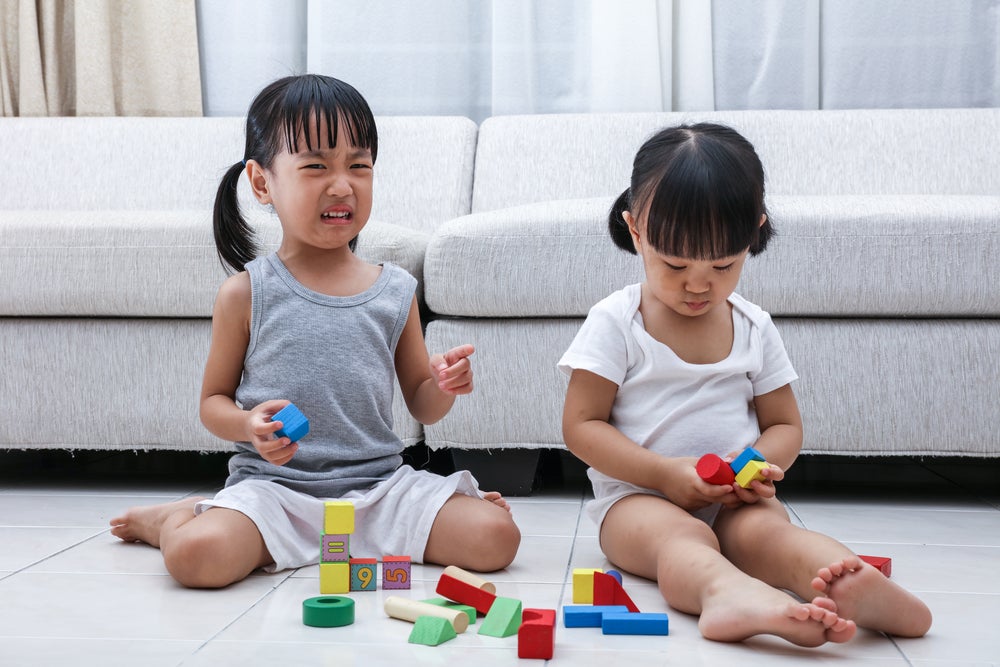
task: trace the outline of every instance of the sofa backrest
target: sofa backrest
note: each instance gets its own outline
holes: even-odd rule
[[[617,195],[628,187],[632,160],[638,147],[658,129],[675,124],[712,121],[730,125],[745,135],[755,145],[767,172],[767,190],[770,194],[795,195],[943,194],[1000,195],[1000,170],[995,168],[1000,131],[1000,109],[957,109],[935,110],[903,109],[895,110],[756,111],[500,116],[487,119],[480,127],[472,205],[473,213],[544,201]]]
[[[3,168],[0,172],[0,210],[211,210],[219,180],[227,168],[242,158],[244,119],[238,118],[67,117],[63,118],[0,118],[0,152],[3,156]],[[470,119],[458,117],[396,117],[377,118],[380,149],[375,171],[375,197],[372,219],[430,232],[442,221],[470,212],[473,165],[478,128]],[[256,205],[244,186],[242,200]]]

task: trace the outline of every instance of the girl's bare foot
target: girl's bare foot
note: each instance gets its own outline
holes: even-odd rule
[[[511,509],[509,505],[499,492],[484,492],[484,499],[500,507],[506,509],[509,513]]]
[[[812,584],[813,588],[836,602],[838,613],[844,617],[852,619],[860,626],[894,635],[909,637],[921,637],[929,630],[932,619],[931,612],[921,600],[884,576],[875,568],[865,563],[855,556],[851,556],[819,570]]]
[[[193,515],[194,505],[204,498],[198,497],[190,497],[169,503],[129,508],[122,516],[111,519],[111,534],[127,542],[143,542],[159,548],[160,531],[165,520],[174,513],[180,511],[188,511]]]
[[[855,623],[840,616],[834,601],[820,597],[809,603],[799,602],[788,595],[761,582],[757,582],[753,586],[736,591],[724,591],[703,601],[702,611],[699,621],[699,629],[706,638],[718,641],[741,641],[757,634],[773,634],[799,646],[815,647],[827,642],[846,642],[854,636],[856,629]]]

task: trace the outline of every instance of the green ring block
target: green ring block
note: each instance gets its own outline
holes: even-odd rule
[[[340,627],[353,624],[355,619],[355,603],[353,599],[341,596],[320,596],[306,599],[303,603],[303,624],[314,627]]]
[[[479,634],[501,638],[517,635],[522,619],[522,601],[498,596],[493,603],[480,626]]]

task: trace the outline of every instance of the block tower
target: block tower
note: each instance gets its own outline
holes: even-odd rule
[[[324,530],[321,540],[320,577],[320,594],[341,594],[351,592],[350,535],[354,533],[354,505],[347,501],[325,501]]]

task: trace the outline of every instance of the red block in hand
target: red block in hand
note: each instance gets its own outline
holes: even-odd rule
[[[696,469],[700,477],[708,483],[719,485],[732,484],[735,482],[735,474],[730,465],[717,455],[709,453],[700,458],[696,465]]]

